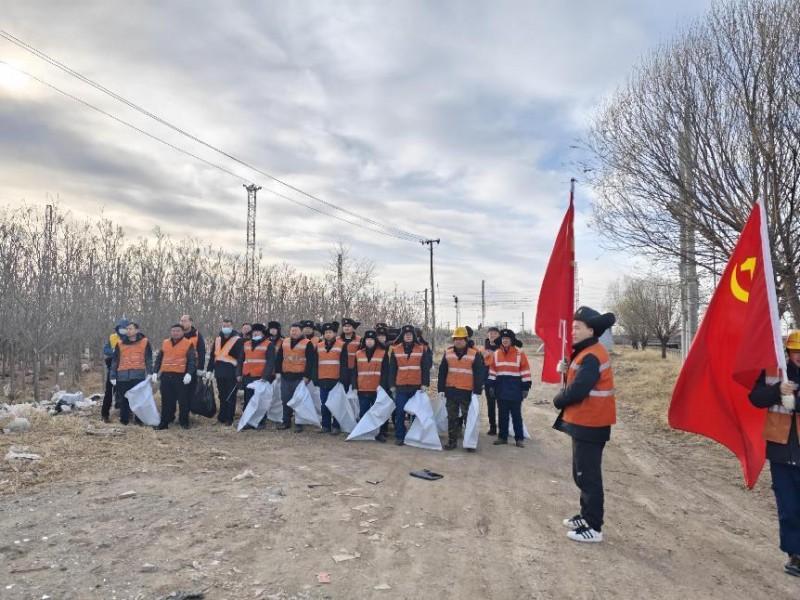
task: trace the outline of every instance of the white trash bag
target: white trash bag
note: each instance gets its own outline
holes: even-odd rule
[[[509,438],[515,438],[515,431],[513,425],[513,421],[510,414],[509,417]],[[531,438],[523,419],[523,438],[526,439],[531,439]]]
[[[321,401],[320,388],[315,385],[310,381],[306,384],[309,389],[309,392],[313,400],[315,408],[321,420]]]
[[[440,392],[437,399],[438,403],[434,411],[434,417],[436,422],[438,433],[448,433],[448,418],[446,406],[446,401],[444,393]]]
[[[145,424],[151,426],[158,426],[160,423],[160,416],[155,401],[151,385],[148,378],[141,382],[126,392],[125,396],[128,400],[131,411]]]
[[[381,427],[391,416],[395,409],[395,403],[382,387],[378,387],[377,396],[375,403],[358,423],[348,437],[346,441],[361,440],[374,440]]]
[[[293,395],[287,404],[295,413],[295,425],[314,425],[321,428],[321,421],[308,387],[301,381],[297,386]]]
[[[346,433],[351,433],[357,424],[358,415],[353,413],[342,383],[337,383],[329,392],[325,406],[326,406],[339,425],[340,429]]]
[[[472,394],[467,416],[463,440],[463,448],[469,448],[476,449],[478,444],[481,406],[481,396],[476,394]]]
[[[254,392],[241,416],[237,426],[237,431],[241,431],[248,425],[254,428],[258,426],[261,420],[268,411],[273,400],[272,385],[268,382],[262,380],[258,380],[248,384],[248,388],[254,390]]]
[[[419,390],[406,403],[404,410],[415,417],[405,436],[404,441],[406,445],[425,449],[442,451],[442,447],[437,428],[437,423],[435,419],[430,399],[425,391]]]
[[[352,414],[357,422],[360,417],[360,404],[357,391],[350,385],[347,395],[347,400],[350,406]]]
[[[272,422],[279,423],[283,423],[283,407],[281,397],[280,375],[278,375],[273,384],[273,400],[267,412],[267,419]]]

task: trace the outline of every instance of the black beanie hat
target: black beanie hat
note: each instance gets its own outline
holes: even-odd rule
[[[518,347],[522,347],[523,343],[519,340],[518,340],[514,331],[509,329],[504,329],[500,331],[500,339],[507,337],[511,339],[512,345]]]
[[[611,313],[600,314],[597,310],[584,306],[578,308],[573,317],[573,321],[581,321],[594,331],[594,336],[599,338],[603,333],[614,325],[616,321],[615,315]]]
[[[337,334],[339,328],[339,324],[336,320],[331,322],[322,323],[320,331],[323,333],[328,330],[330,330]]]

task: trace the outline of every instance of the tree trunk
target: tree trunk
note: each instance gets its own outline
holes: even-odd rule
[[[668,338],[666,339],[662,339],[660,340],[661,344],[661,358],[666,360],[667,356],[667,350]]]
[[[785,269],[782,275],[782,292],[791,313],[794,325],[800,324],[800,296],[797,288],[798,280],[796,275],[792,269]]]

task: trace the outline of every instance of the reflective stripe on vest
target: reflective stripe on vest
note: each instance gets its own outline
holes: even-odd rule
[[[305,373],[306,367],[306,348],[310,342],[305,338],[301,338],[293,348],[291,345],[291,338],[285,338],[282,347],[283,354],[282,369],[284,373],[288,373],[301,374]]]
[[[336,339],[330,349],[328,350],[324,341],[317,344],[318,364],[318,378],[321,380],[337,380],[340,376],[341,355],[344,349],[344,343],[340,339]]]
[[[187,352],[193,347],[190,340],[184,337],[179,340],[177,344],[173,344],[171,339],[167,339],[162,342],[161,353],[161,360],[160,373],[185,373],[187,365]]]
[[[397,362],[397,372],[395,385],[402,386],[418,386],[422,384],[421,364],[424,350],[424,347],[420,344],[415,344],[412,349],[411,353],[406,354],[403,343],[395,344],[392,348],[393,353]]]
[[[354,358],[356,363],[357,375],[357,384],[359,392],[376,392],[380,384],[382,363],[386,352],[383,348],[375,348],[372,358],[368,360],[365,348],[358,350]]]
[[[147,337],[143,337],[139,340],[132,343],[125,343],[121,341],[118,346],[120,358],[119,359],[118,371],[126,371],[139,370],[143,371],[146,369],[145,360],[145,352],[148,342]]]
[[[489,379],[495,379],[498,377],[519,377],[522,382],[531,382],[531,374],[527,356],[515,346],[511,346],[507,351],[501,347],[494,351],[491,362],[489,366]]]
[[[249,377],[262,377],[267,360],[266,358],[271,342],[262,340],[261,343],[253,347],[252,339],[244,342],[244,358],[242,371],[242,375]]]
[[[590,427],[603,427],[615,424],[616,420],[615,394],[613,374],[608,353],[605,347],[601,343],[597,343],[579,352],[570,365],[567,375],[567,384],[571,385],[574,381],[581,366],[587,356],[594,356],[600,364],[600,376],[594,387],[581,402],[568,406],[563,413],[563,420],[568,423]]]
[[[468,391],[472,391],[474,387],[473,367],[477,352],[474,348],[468,348],[463,356],[459,358],[452,346],[446,350],[445,355],[448,370],[446,378],[445,387]]]
[[[343,338],[339,338],[342,342],[348,354],[348,369],[353,369],[355,366],[356,354],[361,341],[361,337],[357,335],[354,335],[353,339],[348,342]]]
[[[233,336],[222,346],[221,341],[221,337],[217,336],[215,343],[215,362],[224,362],[233,365],[234,367],[238,365],[238,360],[229,354],[240,337],[238,336]]]

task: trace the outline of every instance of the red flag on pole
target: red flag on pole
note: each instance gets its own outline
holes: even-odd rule
[[[544,341],[544,358],[541,378],[542,382],[557,383],[563,379],[556,369],[558,362],[568,354],[571,344],[572,318],[575,310],[574,303],[575,268],[574,241],[574,179],[570,189],[569,206],[560,227],[544,277],[539,295],[535,325],[535,333]]]
[[[693,342],[674,388],[669,413],[670,427],[709,437],[730,449],[739,458],[747,487],[754,487],[765,461],[765,442],[762,435],[766,412],[750,405],[748,395],[761,370],[785,370],[785,356],[782,350],[777,303],[765,216],[761,203],[756,203],[735,247]]]

